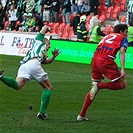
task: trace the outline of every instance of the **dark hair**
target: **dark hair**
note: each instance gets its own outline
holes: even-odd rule
[[[115,26],[114,27],[114,33],[120,33],[120,31],[124,32],[125,29],[128,29],[128,26],[125,24],[119,24]]]
[[[132,26],[133,26],[133,22],[131,21],[129,21],[129,25]]]

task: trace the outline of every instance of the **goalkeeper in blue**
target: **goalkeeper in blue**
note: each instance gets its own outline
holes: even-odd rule
[[[52,86],[48,77],[48,75],[43,69],[41,65],[42,64],[49,64],[53,62],[56,56],[60,53],[58,49],[54,49],[52,52],[52,55],[49,59],[47,56],[47,52],[50,47],[50,43],[48,39],[46,37],[45,39],[45,34],[49,31],[49,27],[45,25],[46,26],[43,26],[41,30],[37,35],[35,38],[34,44],[33,44],[31,49],[28,51],[26,55],[20,63],[22,65],[20,65],[16,79],[16,80],[12,78],[5,76],[3,74],[4,71],[0,71],[0,80],[6,85],[18,91],[19,90],[25,85],[25,83],[33,79],[38,82],[43,89],[41,97],[41,101],[40,110],[36,117],[39,119],[46,120],[47,118],[45,112],[50,100],[52,88]]]

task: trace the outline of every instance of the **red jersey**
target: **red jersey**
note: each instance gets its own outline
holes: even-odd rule
[[[122,47],[124,47],[126,50],[127,46],[127,42],[128,44],[127,38],[124,38],[126,37],[122,35],[117,33],[113,33],[111,34],[110,34],[104,37],[99,43],[94,54],[94,58],[95,56],[99,56],[108,57],[115,58],[117,53],[120,49]]]

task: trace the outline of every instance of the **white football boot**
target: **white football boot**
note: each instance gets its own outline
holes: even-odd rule
[[[90,91],[90,98],[92,101],[95,97],[98,91],[97,82],[92,82],[92,89]]]
[[[80,116],[79,114],[77,117],[77,121],[88,121],[88,118]]]

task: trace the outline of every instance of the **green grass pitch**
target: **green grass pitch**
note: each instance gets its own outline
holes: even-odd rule
[[[27,83],[20,91],[16,91],[6,86],[0,81],[0,133],[132,133],[133,131],[133,70],[126,69],[127,78],[126,76],[127,84],[127,88],[123,90],[116,91],[106,90],[101,90],[87,112],[87,116],[89,119],[89,121],[79,122],[76,121],[76,118],[80,111],[86,94],[90,90],[91,76],[90,70],[90,66],[85,64],[80,64],[65,62],[55,61],[51,64],[47,65],[43,65],[43,67],[48,74],[53,87],[52,95],[51,100],[46,112],[48,115],[48,121],[42,121],[37,119],[36,116],[39,110],[40,102],[40,97],[42,92],[42,88],[33,80]],[[15,78],[16,76],[19,65],[19,61],[23,58],[21,57],[2,55],[0,55],[0,69],[5,69],[4,75],[9,76]],[[32,105],[33,109],[29,111],[28,106]]]

